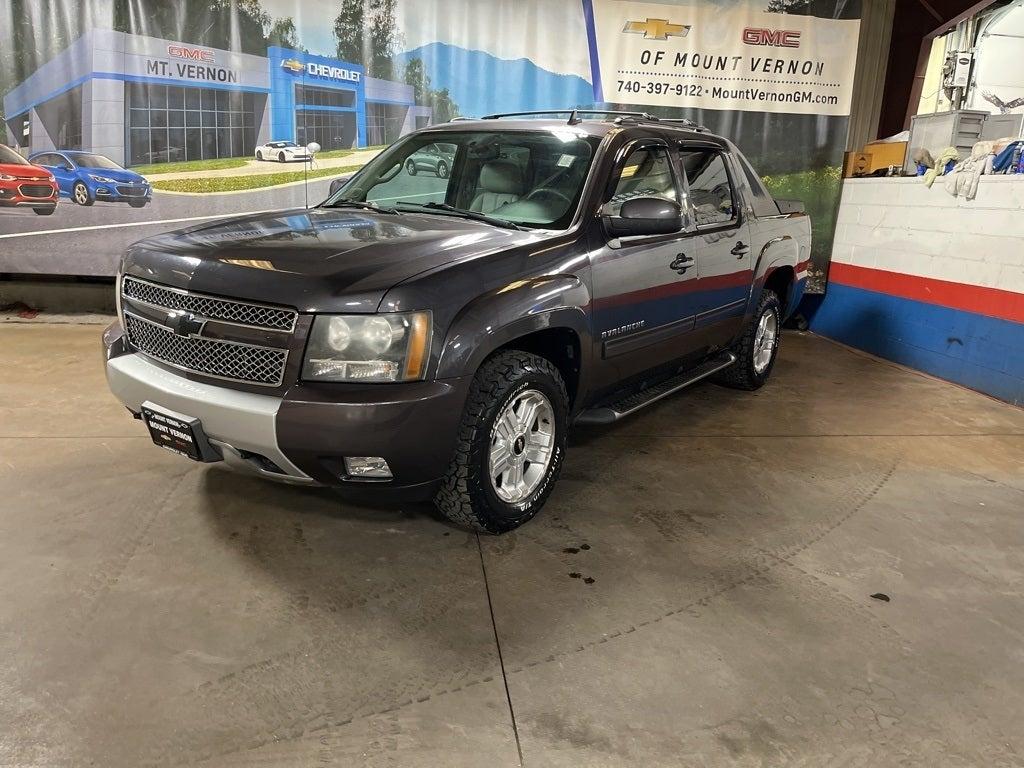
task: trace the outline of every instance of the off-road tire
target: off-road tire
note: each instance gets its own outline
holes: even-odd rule
[[[780,301],[776,293],[769,289],[763,289],[757,308],[744,328],[742,336],[738,339],[731,350],[738,358],[737,362],[714,376],[713,381],[732,388],[752,391],[760,388],[767,382],[777,358],[779,339],[777,335],[774,350],[770,361],[765,370],[759,373],[754,368],[754,351],[755,339],[760,319],[767,310],[776,313],[777,327],[781,333],[782,322]]]
[[[433,501],[439,512],[455,524],[484,533],[501,534],[524,524],[538,512],[549,496],[560,473],[567,442],[568,397],[564,381],[555,365],[543,357],[517,350],[509,350],[495,354],[481,366],[472,383],[459,429],[454,455],[446,475]],[[555,426],[553,451],[547,472],[535,490],[519,503],[511,504],[498,499],[488,473],[488,463],[492,427],[495,419],[507,402],[526,389],[540,390],[548,399],[554,412]]]

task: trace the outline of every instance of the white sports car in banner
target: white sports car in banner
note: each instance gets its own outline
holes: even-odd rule
[[[313,155],[308,147],[299,145],[292,141],[274,141],[255,147],[255,159],[261,161],[265,160],[281,162],[298,161],[307,161],[312,159]]]

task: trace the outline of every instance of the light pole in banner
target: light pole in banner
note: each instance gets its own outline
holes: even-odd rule
[[[316,142],[310,142],[305,146],[310,157],[306,162],[305,160],[304,168],[308,170],[310,168],[317,168],[316,159],[316,153],[321,150],[320,144]],[[308,174],[304,184],[305,206],[308,210]]]

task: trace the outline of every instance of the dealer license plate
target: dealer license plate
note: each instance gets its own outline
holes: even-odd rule
[[[143,404],[141,411],[143,420],[149,431],[154,444],[182,456],[198,461],[215,461],[220,458],[207,439],[199,419],[164,410],[147,402]]]

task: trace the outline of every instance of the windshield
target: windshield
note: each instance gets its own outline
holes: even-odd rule
[[[532,228],[567,229],[576,210],[599,139],[567,126],[563,129],[528,131],[472,131],[417,134],[397,143],[373,160],[323,205],[328,206],[346,201],[368,202],[383,207],[442,215],[459,215],[460,211]]]
[[[104,156],[91,154],[74,154],[70,157],[81,167],[114,170],[123,170],[123,168]]]
[[[0,144],[0,163],[4,164],[25,165],[30,165],[30,163],[15,151],[4,145]]]
[[[297,147],[298,145],[291,141],[282,141],[278,142],[271,142],[268,146],[275,148],[280,148]]]

